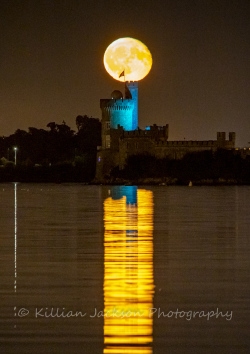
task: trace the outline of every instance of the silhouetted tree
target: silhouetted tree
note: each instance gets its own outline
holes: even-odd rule
[[[77,116],[76,121],[78,122],[77,124],[79,128],[79,130],[76,137],[76,145],[78,153],[92,152],[96,152],[97,146],[101,146],[101,122],[96,118],[89,118],[89,117],[85,115],[86,116]]]
[[[76,118],[76,124],[78,131],[88,122],[89,118],[87,115],[81,116],[82,115],[78,115]]]
[[[47,127],[50,128],[51,132],[55,132],[56,130],[56,123],[55,122],[51,122],[47,124]]]

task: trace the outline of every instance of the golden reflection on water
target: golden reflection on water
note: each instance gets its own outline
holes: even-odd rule
[[[104,314],[104,353],[123,354],[147,354],[152,353],[152,342],[153,320],[149,315],[149,309],[153,307],[153,296],[154,292],[153,275],[153,192],[129,186],[125,187],[115,187],[111,192],[118,188],[119,194],[117,199],[113,199],[112,195],[104,201],[104,225],[105,229],[104,240]]]

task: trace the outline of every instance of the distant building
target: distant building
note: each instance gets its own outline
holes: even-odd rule
[[[209,150],[214,151],[218,149],[235,149],[235,132],[230,132],[227,141],[225,132],[217,132],[217,140],[198,141],[194,140],[190,141],[185,140],[181,141],[168,141],[169,129],[167,124],[164,126],[158,126],[154,124],[142,130],[138,128],[138,83],[134,82],[130,83],[126,81],[125,90],[125,99],[121,92],[116,90],[112,92],[111,99],[100,99],[100,105],[102,112],[102,145],[99,149],[97,155],[97,163],[96,178],[100,180],[109,175],[112,169],[116,167],[123,169],[129,156],[141,154],[146,154],[154,156],[159,159],[167,157],[174,159],[181,159],[186,153]]]
[[[250,149],[249,147],[246,147],[242,148],[236,148],[235,150],[235,154],[237,155],[241,155],[239,156],[243,159],[245,159],[250,156]]]

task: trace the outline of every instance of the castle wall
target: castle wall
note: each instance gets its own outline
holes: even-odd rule
[[[154,141],[151,139],[146,138],[148,137],[134,137],[132,138],[124,138],[119,140],[119,168],[122,169],[125,167],[127,158],[130,156],[134,155],[145,154],[152,155],[155,149],[154,146]]]
[[[159,140],[164,140],[164,141],[168,140],[168,128],[169,130],[168,124],[162,127],[160,127],[154,124],[153,126],[150,126],[150,130],[145,130],[139,129],[132,131],[128,131],[120,130],[120,137],[123,138],[149,138]]]
[[[146,135],[147,130],[142,133],[136,132],[127,132],[120,136],[119,145],[119,165],[120,169],[124,168],[128,157],[134,155],[147,154],[154,156],[158,159],[166,158],[167,157],[171,159],[181,159],[188,153],[206,151],[215,151],[220,148],[227,149],[234,149],[235,145],[235,133],[229,133],[229,140],[225,140],[225,133],[217,135],[217,140],[199,141],[167,141],[167,137],[164,139],[160,139],[160,135]]]
[[[103,180],[107,175],[108,177],[110,173],[113,168],[120,165],[119,164],[120,160],[119,159],[119,151],[113,151],[109,149],[105,149],[107,150],[99,150],[97,153],[96,169],[96,173],[95,177],[99,182]]]

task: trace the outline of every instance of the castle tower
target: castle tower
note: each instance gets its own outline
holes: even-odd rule
[[[110,129],[117,129],[122,126],[125,131],[131,131],[137,129],[138,125],[138,82],[125,82],[125,98],[123,98],[123,94],[118,90],[114,90],[111,95],[111,99],[100,99],[100,107],[102,111],[102,148],[106,149],[111,147]]]
[[[128,97],[124,99],[122,94],[119,90],[114,90],[111,95],[111,99],[100,99],[100,107],[102,111],[102,148],[106,149],[111,147],[110,136],[111,129],[118,129],[119,126],[123,127],[123,129],[127,131],[131,131],[133,127],[132,123],[133,121],[133,117],[134,101]]]
[[[119,165],[119,140],[124,131],[127,132],[136,130],[138,127],[138,82],[125,82],[125,99],[121,92],[117,90],[113,91],[110,99],[100,99],[100,106],[102,113],[102,146],[98,151],[96,177],[98,179],[102,178],[104,175],[109,173],[112,168]]]
[[[131,97],[134,102],[134,107],[132,121],[132,129],[130,130],[134,130],[138,128],[138,81],[135,81],[131,82],[126,82],[125,87],[125,98],[127,98],[127,95],[131,94]]]

